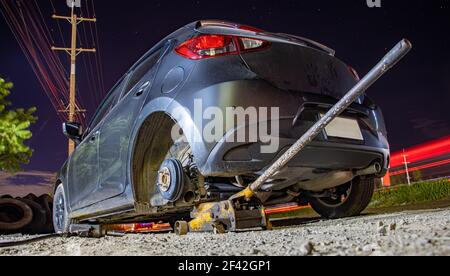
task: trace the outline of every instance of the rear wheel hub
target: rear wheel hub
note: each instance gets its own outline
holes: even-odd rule
[[[160,192],[163,198],[171,202],[179,201],[185,186],[185,176],[182,164],[179,160],[172,158],[164,161],[158,173],[157,181],[157,185]]]
[[[171,176],[170,169],[166,167],[164,167],[159,171],[158,178],[158,185],[160,189],[162,192],[166,192],[170,189],[171,183]]]

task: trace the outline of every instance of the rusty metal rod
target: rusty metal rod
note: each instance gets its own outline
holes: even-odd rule
[[[324,116],[310,129],[262,175],[253,183],[247,188],[247,190],[240,194],[246,197],[252,197],[255,192],[274,175],[284,167],[301,151],[310,143],[336,118],[340,115],[359,97],[382,76],[393,67],[412,49],[412,45],[408,40],[404,39],[397,44],[375,67],[351,89],[335,106],[331,108],[325,116]]]

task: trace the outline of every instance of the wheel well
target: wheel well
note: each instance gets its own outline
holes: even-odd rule
[[[173,127],[176,123],[169,115],[163,112],[157,112],[150,115],[141,126],[137,138],[134,149],[132,163],[132,179],[134,195],[136,202],[143,204],[149,204],[151,196],[155,188],[157,173],[161,164],[164,160],[168,151],[173,143],[172,139],[170,138]]]
[[[53,195],[54,195],[59,185],[63,183],[59,178],[54,184],[52,189]]]

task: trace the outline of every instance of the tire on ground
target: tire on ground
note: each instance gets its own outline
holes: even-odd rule
[[[53,202],[52,219],[55,233],[60,234],[65,234],[69,232],[70,225],[70,221],[68,213],[67,204],[65,193],[64,189],[63,184],[59,184],[59,185],[56,190],[54,195]],[[61,226],[58,225],[56,216],[57,202],[58,201],[60,196],[63,198],[64,204],[64,208],[63,221]]]
[[[30,200],[34,202],[37,202],[38,198],[35,194],[30,193],[29,195],[28,193],[28,195],[23,198],[29,200]]]
[[[375,188],[375,179],[372,178],[368,179],[355,178],[352,182],[351,190],[349,195],[347,199],[342,204],[334,206],[328,205],[319,199],[314,198],[310,200],[310,204],[313,209],[320,215],[324,218],[329,219],[337,219],[356,216],[359,215],[367,208],[371,201]]]
[[[27,226],[32,222],[33,218],[33,212],[31,208],[26,204],[21,201],[14,199],[5,198],[0,200],[0,232],[5,233],[13,233],[18,231]]]
[[[32,210],[33,214],[33,218],[30,224],[20,230],[24,234],[32,234],[30,235],[39,234],[43,234],[45,233],[44,228],[44,226],[46,222],[46,213],[43,207],[34,201],[33,201],[29,199],[22,198],[24,199],[17,199],[20,201],[28,205]]]
[[[46,194],[41,196],[37,199],[37,203],[41,205],[41,206],[44,210],[46,215],[46,221],[44,225],[43,232],[43,234],[47,234],[55,232],[54,231],[53,222],[53,218],[52,214],[53,210],[53,198]]]

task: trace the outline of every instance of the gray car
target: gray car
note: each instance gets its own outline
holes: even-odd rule
[[[357,73],[350,66],[336,58],[334,50],[308,39],[286,34],[273,33],[234,23],[210,20],[191,23],[168,36],[150,50],[114,86],[99,107],[87,129],[83,131],[81,125],[75,122],[64,123],[64,133],[78,144],[76,149],[61,169],[55,186],[54,221],[56,232],[68,232],[72,223],[111,223],[167,220],[171,222],[188,217],[194,206],[200,203],[223,200],[244,189],[261,174],[303,134],[359,80]],[[265,184],[255,206],[270,206],[294,202],[309,204],[325,218],[340,218],[359,214],[368,206],[373,193],[375,179],[386,175],[390,157],[385,124],[380,108],[365,95],[357,101],[284,169]],[[223,132],[214,132],[215,140],[205,138],[203,128],[211,122],[212,116],[197,117],[200,100],[202,112],[211,107],[226,114],[230,110],[257,110],[257,120],[251,119],[249,113],[244,113],[244,120],[232,127],[223,126]],[[239,136],[240,130],[257,129],[264,125],[269,128],[258,140],[228,138]],[[259,118],[267,109],[271,115],[264,119]],[[262,150],[275,140],[270,150]]]

